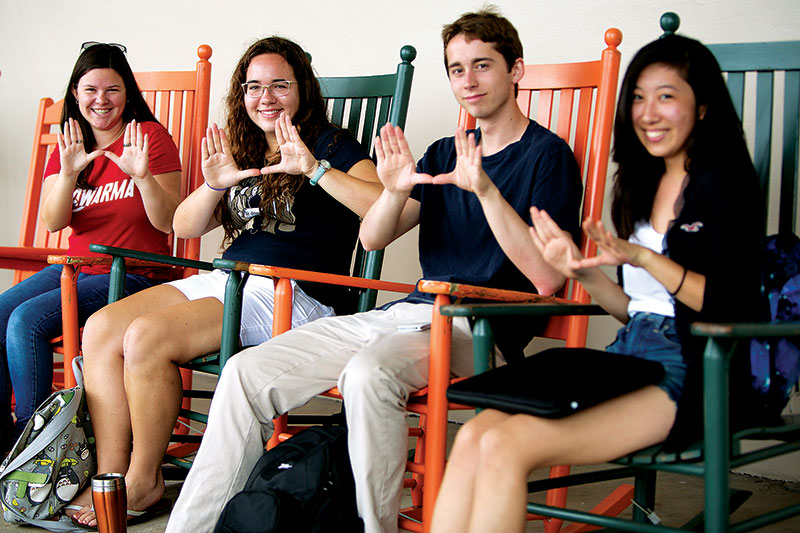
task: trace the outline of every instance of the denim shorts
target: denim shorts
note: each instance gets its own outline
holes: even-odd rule
[[[606,350],[610,352],[636,356],[661,363],[665,371],[665,376],[657,386],[665,391],[674,402],[678,403],[683,391],[686,367],[681,351],[681,347],[676,330],[674,318],[662,315],[643,312],[638,312],[633,315],[625,326],[618,331],[616,339]]]

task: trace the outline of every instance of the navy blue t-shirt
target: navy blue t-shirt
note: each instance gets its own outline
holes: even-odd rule
[[[360,223],[356,214],[331,196],[321,186],[312,186],[306,179],[295,194],[276,201],[265,213],[260,210],[260,191],[258,186],[261,176],[245,180],[230,191],[229,202],[232,217],[243,225],[240,233],[223,254],[223,258],[254,263],[348,275]],[[326,159],[334,168],[346,173],[353,166],[369,156],[348,131],[331,126],[321,133],[312,151],[316,159]],[[334,305],[341,291],[316,284],[300,283],[307,293],[326,305]]]
[[[410,196],[420,202],[419,256],[424,279],[472,284],[519,291],[537,292],[530,280],[519,271],[501,249],[490,228],[476,195],[452,185],[417,185]],[[580,230],[579,214],[582,195],[582,184],[576,160],[569,146],[557,135],[531,120],[521,139],[498,152],[482,158],[482,168],[498,188],[505,199],[524,220],[531,224],[529,209],[533,206],[546,210],[561,228],[577,236]],[[456,156],[453,136],[433,143],[417,165],[418,171],[434,175],[450,172],[455,168]],[[500,337],[504,335],[493,325],[498,343],[505,353],[523,348],[536,332],[534,327],[527,327],[522,331],[510,331],[506,337],[511,344],[503,348]],[[410,296],[411,301],[433,300],[433,295],[416,292]],[[482,132],[473,129],[477,143]],[[509,326],[501,329],[520,330],[506,321]]]
[[[475,194],[463,190],[454,185],[417,185],[410,196],[421,202],[420,215],[419,255],[424,279],[449,281],[523,291],[535,291],[533,285],[512,263],[499,246],[487,222],[479,201]],[[483,169],[496,185],[505,199],[524,220],[530,223],[529,207],[534,206],[547,211],[561,228],[575,235],[579,233],[579,212],[582,194],[582,185],[575,157],[568,146],[560,137],[531,120],[521,139],[498,152],[482,159]],[[439,140],[431,145],[417,165],[418,171],[433,175],[449,172],[455,168],[456,156],[453,136]],[[479,129],[474,131],[477,143],[481,133]]]

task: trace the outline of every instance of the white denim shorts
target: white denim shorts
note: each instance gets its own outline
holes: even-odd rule
[[[271,338],[274,301],[274,284],[271,278],[251,275],[246,282],[243,294],[242,317],[240,333],[241,346],[251,346],[260,344]],[[224,302],[225,288],[229,272],[217,269],[211,272],[194,275],[188,278],[172,281],[167,283],[180,291],[191,301],[203,298],[212,297]],[[293,328],[322,317],[332,316],[335,314],[332,308],[321,303],[307,295],[293,280],[292,285],[294,291],[292,321]]]

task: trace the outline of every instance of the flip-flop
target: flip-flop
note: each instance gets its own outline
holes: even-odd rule
[[[129,526],[141,523],[149,520],[158,516],[169,512],[172,507],[172,501],[166,498],[162,498],[144,510],[143,511],[127,510],[127,523]]]
[[[140,511],[126,509],[127,519],[127,525],[131,526],[137,524],[142,523],[170,511],[172,506],[172,501],[166,498],[163,498],[144,510]],[[97,525],[91,526],[77,521],[73,515],[70,519],[74,525],[88,531],[97,531]],[[78,511],[87,506],[70,505],[64,507],[67,509]]]

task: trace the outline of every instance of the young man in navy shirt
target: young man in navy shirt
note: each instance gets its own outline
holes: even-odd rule
[[[563,286],[564,278],[544,261],[529,241],[529,210],[532,205],[545,210],[567,231],[578,233],[581,183],[575,158],[564,141],[522,114],[515,101],[516,84],[524,74],[521,42],[512,24],[495,13],[487,10],[464,15],[442,30],[446,69],[453,93],[460,105],[480,121],[480,128],[434,142],[416,166],[401,129],[386,125],[376,143],[378,172],[385,189],[362,221],[360,237],[366,249],[381,249],[419,223],[419,254],[424,278],[551,294]],[[366,313],[316,320],[238,354],[227,363],[215,393],[206,434],[169,522],[168,531],[211,531],[225,503],[242,488],[273,429],[271,419],[338,385],[347,407],[348,442],[356,487],[358,510],[368,532],[396,532],[407,452],[406,402],[409,394],[427,385],[429,332],[407,330],[404,326],[431,322],[432,296],[416,292],[406,298]],[[459,376],[472,374],[472,340],[466,319],[453,320],[452,371]],[[521,350],[536,332],[529,326],[497,340],[503,350]]]

